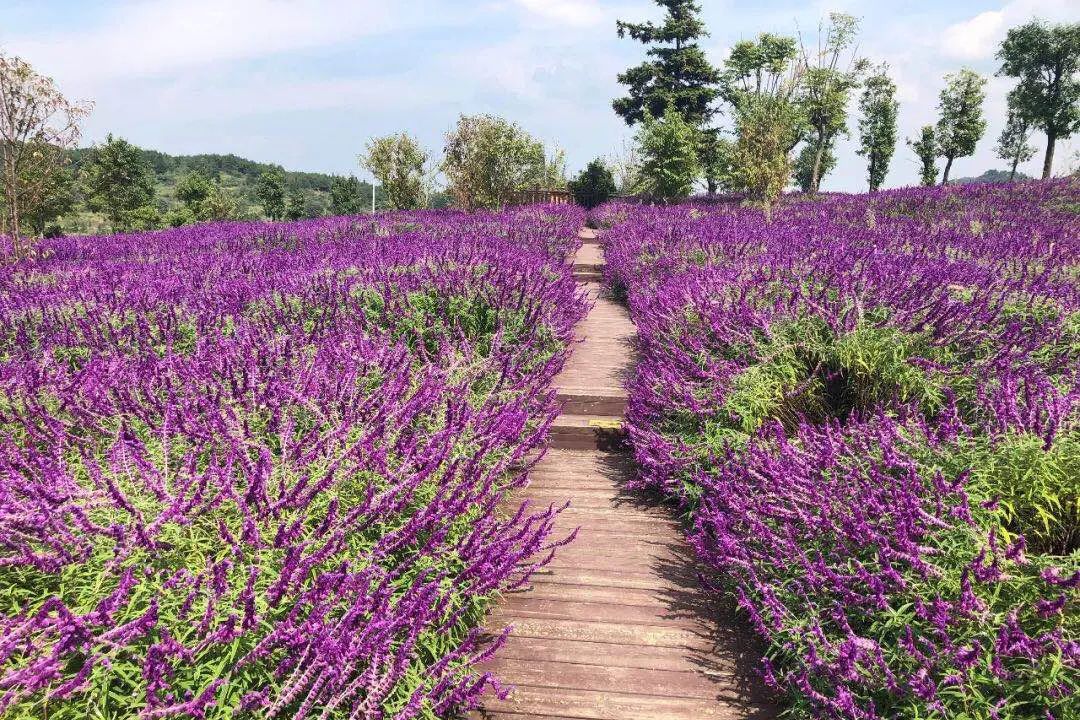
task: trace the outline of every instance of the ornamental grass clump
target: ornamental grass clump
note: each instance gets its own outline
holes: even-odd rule
[[[142,235],[52,240],[39,261],[6,266],[0,282],[0,711],[5,718],[435,718],[472,705],[496,681],[473,667],[500,645],[477,629],[488,605],[501,592],[520,586],[567,539],[550,534],[558,508],[506,508],[507,495],[522,485],[556,411],[550,382],[560,368],[585,305],[567,263],[582,216],[574,209],[536,208],[489,215],[415,213],[280,224],[212,224]]]
[[[599,209],[610,285],[623,288],[640,336],[641,360],[630,383],[628,427],[641,472],[637,485],[662,491],[682,504],[707,587],[735,598],[766,644],[762,670],[766,681],[789,697],[792,715],[825,718],[1072,718],[1080,715],[1080,347],[1078,343],[1080,231],[1065,207],[1080,198],[1075,182],[1027,184],[1022,191],[995,186],[886,192],[868,196],[829,196],[781,205],[770,224],[751,209],[697,204],[662,209],[612,205]]]

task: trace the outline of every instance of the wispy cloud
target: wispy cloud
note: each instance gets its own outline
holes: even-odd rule
[[[44,70],[71,80],[90,80],[164,75],[202,66],[255,58],[330,45],[385,33],[415,24],[418,18],[435,18],[440,15],[426,12],[428,2],[413,2],[409,13],[399,12],[383,0],[227,0],[152,0],[148,2],[127,2],[110,7],[95,25],[32,38],[8,37],[4,41],[14,51],[34,59]]]
[[[607,19],[608,13],[594,0],[514,0],[515,4],[532,14],[550,21],[565,25],[577,27],[590,27],[599,25]]]

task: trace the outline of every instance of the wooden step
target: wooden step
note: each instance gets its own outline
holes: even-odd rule
[[[599,283],[604,280],[602,272],[590,271],[579,271],[575,269],[573,276],[575,280],[584,283]]]
[[[618,416],[593,416],[564,413],[558,417],[549,430],[550,446],[557,449],[575,449],[586,450],[591,449],[606,450],[617,449],[622,446],[625,435],[622,425],[622,418]]]
[[[559,388],[558,397],[563,413],[575,415],[604,416],[613,416],[622,417],[625,413],[627,405],[627,393],[620,388],[597,388],[589,390],[577,388],[564,388]]]

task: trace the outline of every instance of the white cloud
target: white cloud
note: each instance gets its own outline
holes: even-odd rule
[[[1077,12],[1075,4],[1066,0],[1013,0],[1002,5],[1000,9],[982,12],[966,20],[947,27],[941,35],[940,46],[942,53],[947,57],[970,61],[984,60],[992,58],[1008,29],[1037,18],[1053,21],[1075,19]]]
[[[949,26],[942,34],[942,50],[946,56],[967,60],[977,60],[985,58],[993,54],[1005,27],[1005,17],[1003,11],[987,11],[979,14],[968,20]]]
[[[80,81],[169,74],[194,67],[248,59],[331,44],[386,32],[409,23],[408,18],[428,16],[415,2],[408,13],[387,9],[394,6],[381,0],[227,0],[153,0],[149,2],[128,2],[112,8],[96,26],[34,38],[5,38],[10,48],[51,74]]]
[[[607,17],[605,10],[594,0],[514,0],[515,4],[532,14],[556,23],[576,27],[591,27],[601,24]]]

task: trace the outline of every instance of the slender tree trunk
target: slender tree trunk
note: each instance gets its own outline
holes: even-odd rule
[[[943,173],[941,185],[947,185],[948,183],[951,168],[953,161],[953,157],[948,157]]]
[[[1010,183],[1014,182],[1018,164],[1019,160],[1019,155],[1014,155],[1012,162],[1009,180]]]
[[[875,153],[871,150],[869,157],[869,188],[870,192],[876,192],[877,188],[875,180],[876,174],[876,158]]]
[[[1051,132],[1047,132],[1047,145],[1044,159],[1042,179],[1049,179],[1052,174],[1053,163],[1056,139],[1056,134]]]
[[[820,180],[820,172],[824,149],[824,143],[819,143],[815,151],[814,165],[813,165],[811,178],[810,189],[812,193],[817,193],[819,188]]]

